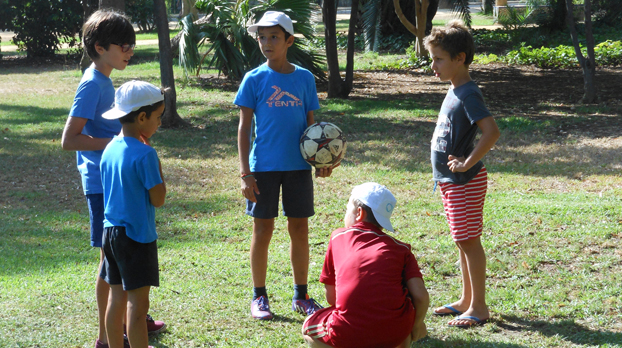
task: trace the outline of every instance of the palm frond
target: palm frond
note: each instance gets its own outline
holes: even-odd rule
[[[377,51],[377,49],[379,42],[381,27],[381,23],[380,23],[382,11],[382,0],[370,0],[363,6],[361,19],[362,27],[367,50]]]
[[[324,71],[321,67],[325,62],[325,57],[319,54],[308,49],[298,41],[295,41],[294,43],[288,50],[287,58],[289,62],[298,65],[307,69],[318,79],[322,81],[326,81],[326,75]]]
[[[198,33],[198,29],[196,25],[194,25],[192,15],[190,14],[182,19],[180,23],[181,31],[182,34],[179,43],[179,66],[182,68],[187,79],[189,72],[195,72],[199,67],[201,60],[199,52],[199,45],[200,37]]]
[[[467,27],[471,28],[472,22],[472,17],[470,11],[469,5],[469,1],[467,0],[453,0],[452,5],[452,11],[459,14],[460,17],[464,22]]]

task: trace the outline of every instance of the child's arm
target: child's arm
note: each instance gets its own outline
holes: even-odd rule
[[[490,116],[475,122],[482,131],[482,135],[479,140],[474,149],[471,153],[468,158],[460,157],[459,158],[452,155],[447,156],[449,160],[447,164],[452,172],[465,172],[482,159],[494,145],[500,136],[500,132],[493,117]]]
[[[240,120],[238,130],[238,147],[240,166],[240,174],[251,174],[250,169],[249,159],[251,143],[250,144],[251,128],[254,110],[247,107],[241,106],[240,109]],[[243,196],[247,199],[253,202],[257,202],[255,195],[260,193],[254,176],[248,176],[241,179],[241,188]]]
[[[325,284],[325,291],[326,299],[329,305],[331,306],[335,306],[336,300],[336,290],[335,285],[329,285]]]
[[[153,206],[158,207],[162,206],[164,204],[166,195],[166,186],[163,175],[162,170],[161,162],[159,162],[160,175],[162,179],[162,183],[155,186],[149,190],[150,201]]]
[[[111,138],[97,138],[82,134],[81,133],[88,120],[86,118],[74,117],[68,117],[62,136],[62,147],[64,150],[75,151],[92,151],[103,150],[111,140]]]
[[[425,337],[427,334],[427,329],[424,321],[429,305],[429,295],[422,279],[422,278],[415,277],[409,279],[407,282],[407,288],[412,298],[416,313],[415,320],[411,333],[411,338],[413,342]]]

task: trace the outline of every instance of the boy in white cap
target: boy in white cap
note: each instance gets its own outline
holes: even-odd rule
[[[106,312],[106,332],[110,348],[119,348],[124,346],[123,330],[123,319],[127,309],[127,335],[132,348],[148,348],[148,335],[146,318],[149,307],[149,292],[151,286],[159,286],[159,277],[155,222],[155,208],[164,205],[166,190],[160,162],[156,152],[150,145],[149,140],[161,124],[161,116],[165,107],[163,90],[151,84],[140,81],[130,81],[119,87],[115,94],[115,107],[101,116],[106,119],[118,119],[123,127],[120,134],[112,139],[103,152],[100,165],[101,177],[104,193],[104,229],[102,247],[104,254],[104,260],[100,275],[110,286],[110,296]]]
[[[393,231],[390,218],[396,203],[394,196],[385,186],[370,182],[355,187],[352,192],[344,219],[345,227],[332,232],[320,280],[325,285],[327,301],[331,307],[319,310],[304,322],[302,330],[305,341],[312,347],[355,347],[359,348],[370,347],[379,348],[410,347],[410,343],[426,336],[427,332],[424,320],[429,304],[429,298],[419,267],[409,245],[401,242],[382,232],[382,228]]]
[[[253,233],[250,251],[250,259],[253,287],[253,296],[251,302],[251,316],[256,319],[268,320],[274,318],[269,303],[266,285],[269,246],[274,229],[274,219],[278,216],[280,191],[282,191],[283,214],[287,217],[287,227],[290,238],[290,253],[294,282],[294,294],[292,300],[292,309],[307,316],[322,307],[307,294],[308,269],[309,265],[308,218],[314,214],[312,167],[302,158],[299,149],[299,140],[305,129],[314,123],[314,110],[320,109],[313,75],[308,70],[287,62],[287,49],[294,44],[294,32],[292,20],[283,12],[267,11],[259,21],[248,28],[248,32],[257,34],[257,38],[262,54],[267,58],[267,62],[246,74],[233,102],[240,107],[240,119],[238,131],[238,145],[242,194],[246,199],[246,214],[253,217]],[[316,177],[329,177],[333,168],[324,168],[316,171]],[[251,145],[253,129],[255,137]]]

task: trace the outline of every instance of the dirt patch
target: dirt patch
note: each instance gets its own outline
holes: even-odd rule
[[[581,69],[561,70],[550,70],[527,66],[512,66],[497,64],[472,65],[471,76],[481,88],[486,100],[487,105],[495,117],[524,117],[541,121],[553,118],[558,126],[556,131],[562,136],[569,134],[585,134],[596,138],[621,136],[618,130],[622,129],[622,96],[619,92],[619,82],[622,78],[622,68],[598,68],[596,75],[596,86],[600,103],[586,105],[578,103],[583,94],[583,78]],[[441,82],[431,74],[420,71],[356,71],[351,99],[375,98],[385,100],[416,99],[424,106],[439,109],[448,88],[448,83]],[[326,86],[317,86],[321,97],[325,97]]]

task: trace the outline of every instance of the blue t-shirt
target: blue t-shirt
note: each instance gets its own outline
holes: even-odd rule
[[[119,134],[121,127],[119,120],[109,120],[102,118],[102,114],[113,107],[115,91],[111,79],[100,72],[93,68],[87,68],[77,89],[69,116],[88,119],[81,133],[96,138],[111,138]],[[101,181],[99,168],[101,157],[103,150],[97,151],[77,151],[77,166],[82,178],[82,185],[85,194],[99,194],[103,192]]]
[[[104,191],[104,227],[121,226],[125,227],[127,236],[133,240],[142,243],[149,243],[155,241],[157,237],[155,226],[155,208],[150,201],[149,190],[163,181],[160,175],[159,166],[159,161],[156,151],[151,147],[132,137],[114,137],[104,150],[101,161],[101,179]]]
[[[287,74],[278,73],[269,68],[267,64],[263,64],[245,75],[234,100],[234,104],[254,109],[255,138],[253,142],[249,157],[250,170],[254,172],[310,170],[310,165],[301,157],[299,140],[307,126],[307,112],[320,109],[314,77],[309,71],[296,65],[294,72]]]
[[[431,146],[431,160],[433,168],[433,180],[438,182],[458,184],[465,184],[475,177],[484,164],[480,161],[467,171],[454,173],[447,166],[449,155],[460,157],[468,157],[474,148],[474,141],[478,128],[476,122],[491,115],[484,102],[483,95],[475,82],[471,81],[454,89],[449,90],[443,102],[434,133]]]

